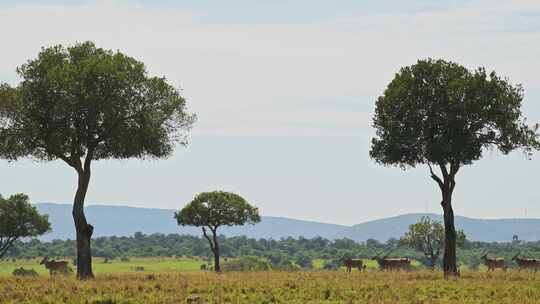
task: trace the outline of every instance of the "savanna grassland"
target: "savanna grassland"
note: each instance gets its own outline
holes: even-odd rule
[[[281,272],[275,271],[244,273],[235,272],[219,274],[204,272],[106,274],[98,275],[95,280],[78,281],[72,276],[20,278],[9,276],[0,277],[0,303],[540,303],[540,274],[514,271],[489,273],[483,272],[464,272],[459,279],[444,280],[440,272],[421,271],[401,272],[381,272],[372,270],[365,273],[355,272],[349,274],[339,271]]]
[[[140,257],[130,258],[125,261],[119,259],[111,259],[106,264],[104,258],[95,257],[93,260],[93,270],[95,274],[124,274],[144,272],[152,273],[157,272],[161,273],[166,272],[173,272],[200,271],[202,265],[207,263],[206,257],[181,257],[177,258],[165,257]],[[28,270],[32,269],[40,275],[48,275],[48,270],[42,265],[40,265],[41,258],[34,258],[30,259],[10,259],[0,260],[0,277],[5,276],[11,276],[14,270],[21,267]],[[322,270],[326,260],[322,259],[313,259],[313,270]],[[374,269],[378,268],[376,262],[371,260],[365,260],[364,262],[369,269]],[[418,262],[413,260],[412,265],[419,266]],[[222,259],[222,262],[226,263],[228,259]],[[70,268],[74,267],[73,263],[70,263]],[[68,258],[62,260],[70,261]],[[341,270],[345,269],[343,266]]]
[[[130,258],[126,261],[122,261],[118,258],[105,263],[104,258],[93,258],[93,269],[95,274],[122,274],[134,272],[164,272],[191,271],[196,271],[200,270],[200,266],[206,262],[203,258],[180,258],[158,257],[142,257],[138,258]],[[0,261],[0,277],[4,276],[8,276],[12,274],[13,270],[20,267],[27,269],[34,269],[39,275],[44,275],[48,274],[48,270],[44,266],[39,264],[40,258],[28,259],[6,260]],[[74,267],[70,260],[64,259],[70,262],[70,267]]]

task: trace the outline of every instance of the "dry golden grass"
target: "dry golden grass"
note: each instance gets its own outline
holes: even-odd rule
[[[343,272],[274,272],[217,274],[200,272],[194,273],[155,273],[100,275],[94,280],[80,282],[71,277],[48,277],[28,278],[0,277],[0,303],[174,303],[521,303],[540,303],[540,273],[512,272],[504,273],[466,272],[458,279],[444,280],[440,272],[406,272],[394,273],[372,272],[347,274]]]

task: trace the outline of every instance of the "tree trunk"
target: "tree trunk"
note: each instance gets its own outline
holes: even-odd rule
[[[90,171],[88,167],[87,170],[78,170],[78,186],[74,201],[73,209],[72,213],[75,225],[76,231],[77,255],[77,278],[82,279],[90,279],[94,277],[92,270],[91,244],[90,244],[93,231],[93,225],[88,224],[84,213],[84,207],[85,197],[87,192],[90,179]]]
[[[446,277],[450,275],[457,276],[459,275],[456,258],[456,232],[454,224],[454,216],[452,206],[452,195],[456,184],[455,181],[455,177],[459,169],[459,163],[450,163],[450,169],[449,171],[446,164],[440,161],[438,164],[442,174],[443,179],[436,175],[429,162],[428,165],[432,179],[436,181],[442,193],[442,200],[441,204],[443,211],[445,234],[445,242],[443,258],[443,266],[444,276]]]
[[[216,231],[212,231],[213,233],[214,251],[213,250],[214,256],[214,266],[215,272],[221,272],[220,261],[220,257],[219,246]]]
[[[436,266],[437,258],[438,257],[434,254],[431,254],[430,258],[431,270],[434,271]]]
[[[456,254],[456,232],[454,224],[454,215],[451,203],[452,191],[449,189],[443,189],[442,193],[443,197],[443,201],[441,203],[443,210],[444,216],[445,238],[445,243],[443,259],[443,268],[445,277],[451,275],[455,276],[459,275],[457,267]]]

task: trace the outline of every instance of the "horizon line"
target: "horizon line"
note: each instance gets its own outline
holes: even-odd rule
[[[275,215],[260,215],[266,217],[270,217],[287,219],[292,220],[308,222],[348,227],[353,227],[357,225],[366,224],[372,222],[384,220],[398,217],[414,215],[431,215],[442,216],[442,212],[440,213],[428,212],[412,212],[408,213],[404,213],[396,215],[391,215],[362,222],[351,225],[340,224],[328,222],[314,220],[308,219],[303,219],[285,216]],[[85,205],[84,208],[97,206],[104,207],[131,208],[138,209],[145,209],[169,211],[176,211],[176,209],[167,208],[145,207],[141,207],[126,205],[119,205],[108,203],[90,203],[89,205]],[[521,218],[517,217],[513,218],[482,218],[470,217],[457,214],[454,216],[472,220],[490,221],[505,220],[540,220],[540,218]],[[72,206],[72,203],[43,202],[35,202],[37,203],[31,203],[34,205],[45,204]]]

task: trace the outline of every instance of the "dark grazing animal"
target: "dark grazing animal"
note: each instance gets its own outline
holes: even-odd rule
[[[408,270],[410,267],[411,260],[407,258],[388,258],[387,256],[381,257],[377,255],[372,258],[372,260],[376,260],[379,265],[380,270],[384,271],[385,270]]]
[[[519,257],[517,253],[511,260],[516,262],[518,266],[518,270],[520,271],[523,269],[528,269],[532,270],[537,271],[540,269],[540,260],[538,259],[525,258]]]
[[[40,265],[45,265],[45,266],[49,271],[51,276],[52,275],[57,274],[57,273],[68,274],[70,271],[68,267],[68,262],[66,261],[61,261],[49,260],[47,256],[46,255],[40,263]]]
[[[483,255],[482,254],[481,258],[484,264],[488,267],[488,271],[493,271],[497,269],[497,268],[501,269],[506,272],[507,268],[504,258],[487,258],[487,253]]]
[[[360,259],[348,259],[342,258],[340,259],[342,262],[344,267],[345,266],[347,268],[347,272],[351,273],[352,268],[356,268],[360,271],[364,271],[366,269],[366,265],[364,265],[362,260]]]

